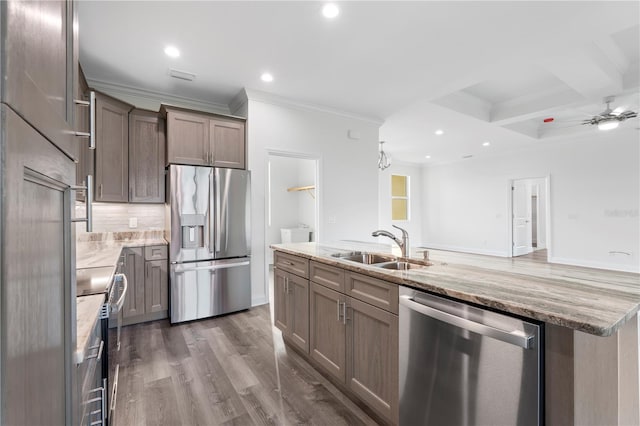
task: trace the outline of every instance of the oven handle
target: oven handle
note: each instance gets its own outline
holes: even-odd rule
[[[399,299],[400,304],[412,310],[424,315],[449,324],[462,329],[468,330],[477,334],[486,336],[527,349],[533,348],[534,335],[527,335],[518,330],[510,331],[503,330],[473,321],[445,312],[415,301],[411,296],[405,295],[401,295]]]
[[[126,275],[122,273],[118,274],[116,274],[115,279],[121,279],[123,283],[123,289],[121,294],[119,298],[115,304],[117,309],[116,308],[116,312],[118,312],[122,309],[128,288],[128,281]]]

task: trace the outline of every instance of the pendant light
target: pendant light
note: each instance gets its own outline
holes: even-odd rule
[[[386,153],[384,152],[383,147],[384,141],[380,141],[379,144],[380,145],[378,161],[378,167],[380,170],[384,170],[389,167],[390,167],[391,163],[391,162]]]

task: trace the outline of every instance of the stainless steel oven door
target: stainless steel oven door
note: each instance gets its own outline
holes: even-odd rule
[[[108,301],[109,309],[109,319],[110,327],[108,341],[109,345],[108,352],[108,358],[109,362],[108,369],[108,388],[107,400],[108,404],[107,419],[109,425],[115,425],[115,411],[118,383],[120,351],[121,344],[120,340],[123,317],[123,307],[128,288],[128,281],[126,275],[121,273],[117,273],[114,278]]]

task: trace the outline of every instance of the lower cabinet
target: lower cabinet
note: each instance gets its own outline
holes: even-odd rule
[[[123,310],[123,324],[126,325],[164,318],[168,317],[168,269],[166,253],[166,246],[155,246],[151,247],[140,247],[124,248],[124,271],[128,281],[128,287]],[[164,253],[164,259],[157,259],[157,255],[151,258],[149,252],[159,252]]]
[[[291,344],[295,345],[305,353],[309,353],[309,280],[276,268],[274,271],[274,320],[276,327],[282,331],[284,336],[288,338]]]
[[[296,335],[296,327],[303,331],[308,324],[308,339],[305,343],[312,363],[327,374],[337,384],[344,386],[353,397],[363,402],[382,419],[392,424],[398,424],[398,346],[397,285],[365,275],[347,271],[341,268],[311,261],[309,267],[310,281],[276,267],[274,275],[274,301],[275,325],[281,330],[289,343],[304,349]],[[276,259],[282,260],[282,253],[276,252]],[[293,259],[283,265],[297,264]],[[305,306],[304,295],[308,293],[308,300]],[[299,257],[299,262],[307,262],[305,258]],[[309,307],[306,315],[303,306]],[[289,258],[297,256],[285,254]],[[302,286],[308,290],[305,294]]]

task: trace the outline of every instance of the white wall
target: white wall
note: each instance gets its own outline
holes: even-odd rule
[[[550,189],[551,221],[547,224],[551,231],[551,240],[548,244],[552,262],[638,272],[640,271],[640,226],[639,222],[640,184],[638,131],[629,125],[610,132],[594,132],[587,135],[542,143],[537,147],[486,159],[472,159],[447,165],[425,167],[423,171],[423,231],[427,245],[437,248],[509,256],[509,216],[508,183],[511,179],[550,176]],[[609,252],[628,252],[631,256]]]
[[[392,165],[386,169],[378,172],[379,202],[379,219],[378,228],[388,230],[400,237],[402,232],[392,227],[392,223],[405,229],[409,232],[411,246],[416,247],[420,246],[424,237],[422,226],[422,202],[423,196],[421,188],[422,186],[422,167],[416,164],[392,162]],[[408,221],[392,221],[391,216],[391,175],[402,175],[409,176],[409,201],[410,209]],[[393,244],[390,240],[383,237],[378,237],[379,242],[383,244]]]
[[[370,234],[378,225],[377,148],[379,123],[324,111],[308,109],[282,103],[248,99],[248,167],[252,172],[252,293],[253,305],[268,303],[267,286],[265,279],[265,195],[267,172],[266,167],[269,150],[312,154],[320,158],[320,179],[316,193],[320,208],[319,222],[321,231],[320,240],[327,241],[345,239],[370,240]],[[360,140],[350,140],[347,136],[349,130],[360,132]]]

